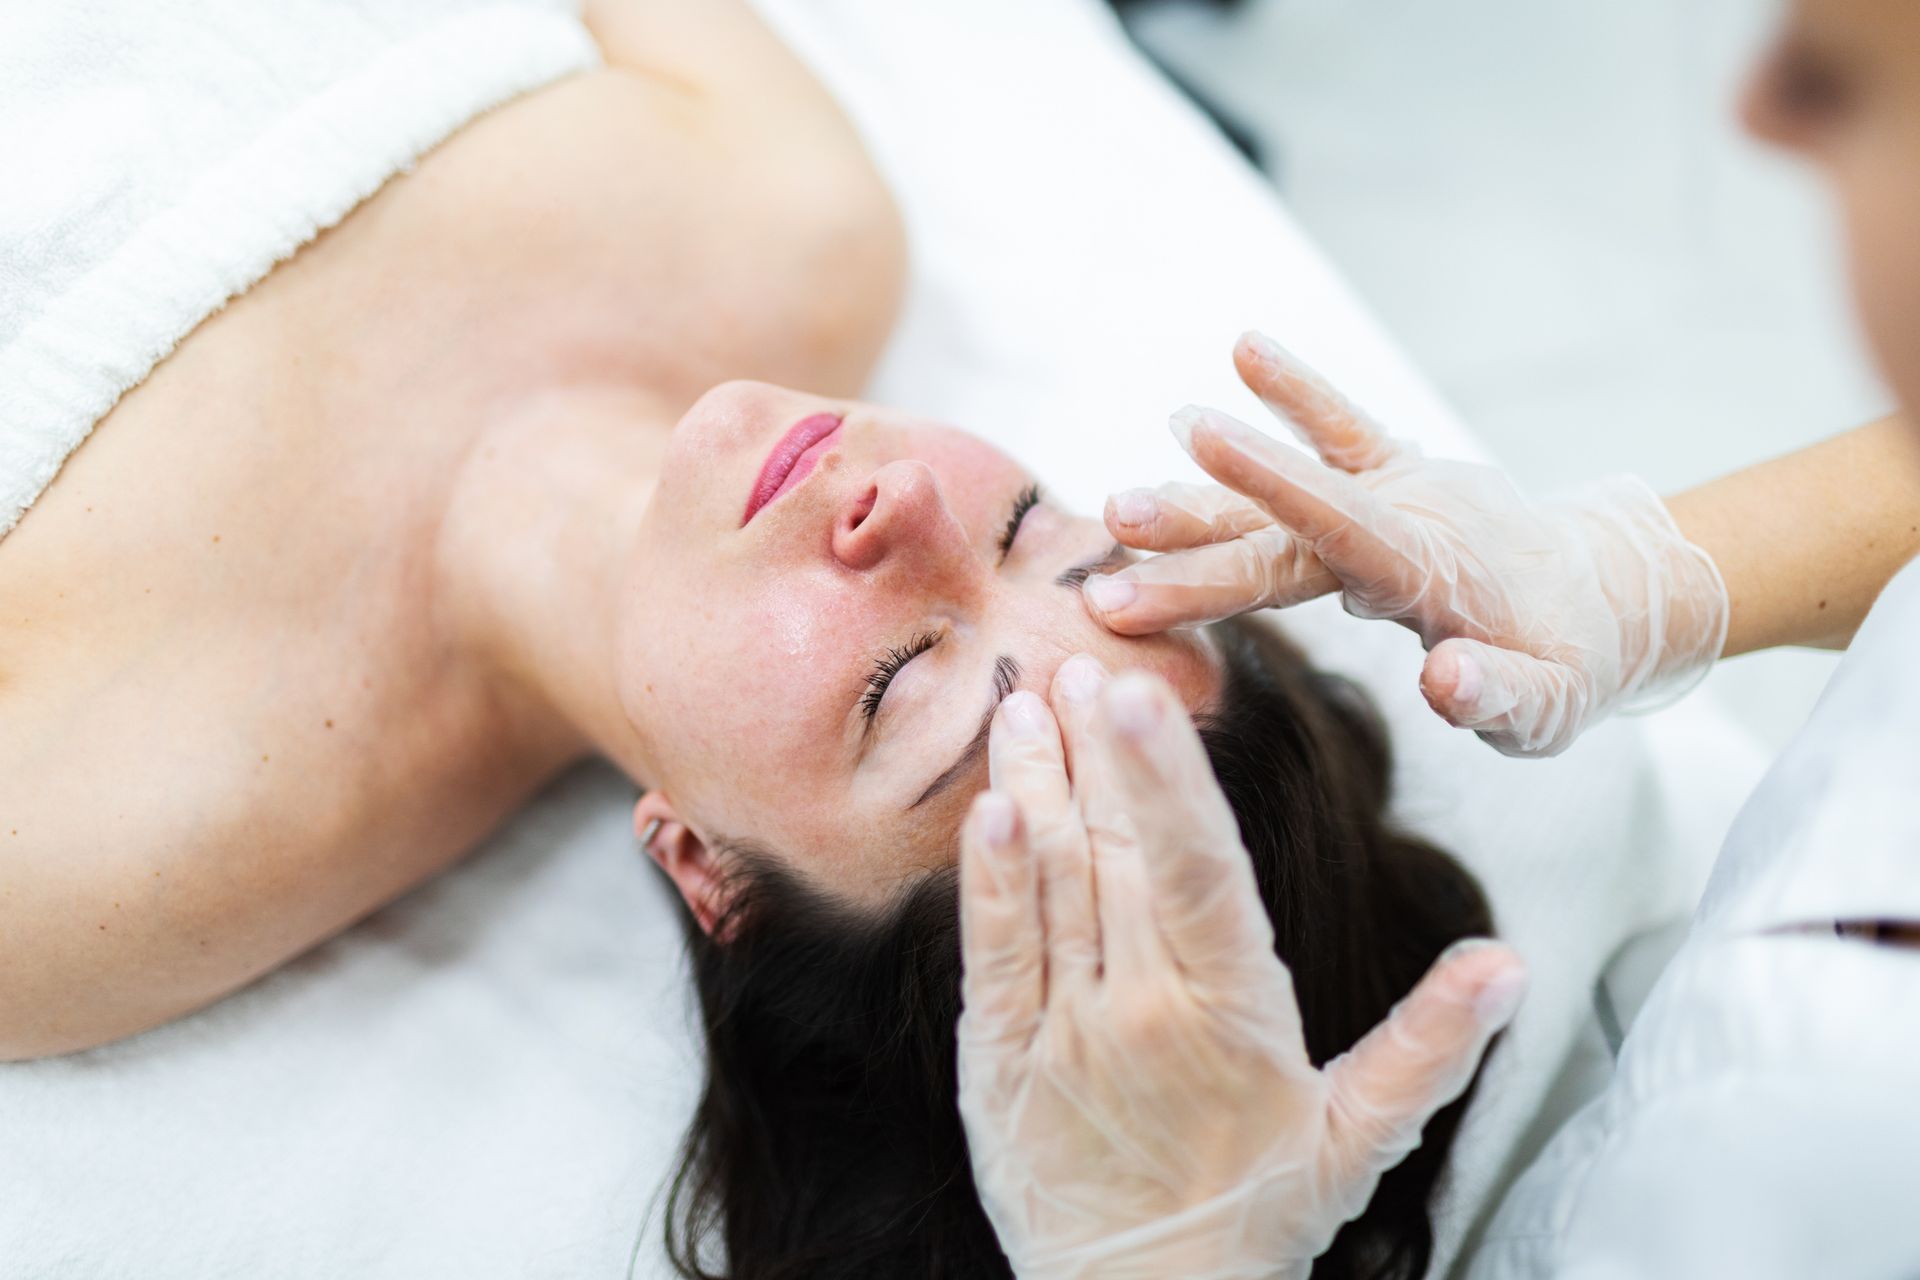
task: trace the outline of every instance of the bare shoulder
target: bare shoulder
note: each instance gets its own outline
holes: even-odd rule
[[[550,283],[542,295],[566,301],[567,314],[553,323],[583,322],[604,333],[621,329],[667,291],[678,293],[682,350],[711,349],[750,361],[788,346],[845,354],[839,367],[822,372],[777,363],[702,370],[692,393],[733,377],[755,377],[835,394],[855,394],[892,327],[904,291],[908,242],[895,200],[858,133],[829,90],[744,4],[603,0],[588,7],[587,19],[607,66],[528,96],[472,124],[406,180],[424,239],[429,224],[439,227],[437,252],[488,261],[493,268]]]
[[[737,0],[596,0],[587,16],[609,65],[530,93],[475,120],[194,333],[107,417],[0,550],[0,971],[0,1058],[58,1052],[127,1034],[213,999],[294,955],[458,858],[563,759],[570,745],[447,652],[420,589],[442,482],[490,405],[563,362],[617,380],[680,377],[688,396],[729,377],[757,377],[846,395],[858,388],[892,325],[905,251],[892,199],[827,90]]]
[[[687,93],[739,99],[743,97],[825,97],[809,72],[743,0],[586,0],[583,17],[610,67],[627,70]]]

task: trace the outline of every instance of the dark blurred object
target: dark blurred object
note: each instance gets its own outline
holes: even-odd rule
[[[1264,167],[1264,150],[1252,131],[1159,57],[1152,49],[1135,38],[1134,45],[1172,84],[1212,121],[1226,139],[1256,168]],[[1134,15],[1162,4],[1178,3],[1221,11],[1233,11],[1244,7],[1244,0],[1109,0],[1110,5],[1131,36]]]

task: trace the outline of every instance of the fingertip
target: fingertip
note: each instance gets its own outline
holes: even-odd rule
[[[1472,715],[1484,687],[1484,677],[1477,662],[1459,646],[1443,642],[1430,653],[1423,668],[1421,690],[1430,707],[1444,718],[1454,722]]]
[[[1018,791],[1023,779],[1030,782],[1060,769],[1063,749],[1059,727],[1045,701],[1030,690],[1017,690],[1000,701],[990,728],[988,751],[989,785],[996,788],[1013,787]]]
[[[1523,960],[1510,946],[1489,938],[1478,937],[1459,940],[1443,952],[1432,968],[1433,977],[1448,1000],[1472,1006],[1476,1020],[1486,1032],[1497,1030],[1510,1022],[1524,998],[1530,976]]]
[[[1099,618],[1105,620],[1126,610],[1136,602],[1139,594],[1138,587],[1131,581],[1118,575],[1103,574],[1089,576],[1083,584],[1082,595],[1092,612]]]
[[[1528,970],[1515,958],[1512,965],[1498,973],[1483,985],[1474,1002],[1476,1015],[1483,1028],[1491,1031],[1503,1028],[1512,1021],[1524,999],[1529,983]]]
[[[1192,432],[1194,426],[1200,421],[1203,410],[1198,406],[1190,404],[1182,407],[1169,416],[1169,429],[1183,450],[1191,456],[1193,452]]]
[[[1150,611],[1131,609],[1112,614],[1089,611],[1098,623],[1117,636],[1129,638],[1138,638],[1156,635],[1186,625],[1178,620],[1163,620]]]
[[[1111,530],[1145,530],[1151,526],[1158,512],[1158,505],[1151,493],[1142,489],[1131,489],[1109,496],[1105,509],[1105,520]]]
[[[1239,361],[1250,361],[1263,366],[1276,366],[1285,362],[1286,354],[1281,345],[1264,333],[1256,329],[1250,329],[1243,332],[1236,342],[1235,353]]]
[[[1044,701],[1030,690],[1016,690],[1001,701],[996,711],[995,720],[1014,739],[1042,739],[1049,728],[1050,713]]]
[[[1076,653],[1068,658],[1056,671],[1051,684],[1050,698],[1056,703],[1082,712],[1092,705],[1109,679],[1107,668],[1090,653]]]

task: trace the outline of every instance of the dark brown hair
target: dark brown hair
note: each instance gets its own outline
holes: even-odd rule
[[[855,1277],[1002,1278],[1011,1274],[975,1192],[956,1096],[956,1038],[961,965],[955,873],[924,875],[883,913],[854,911],[805,884],[770,858],[745,853],[727,915],[709,937],[686,918],[692,967],[707,1045],[707,1080],[668,1199],[667,1248],[678,1272],[691,1280],[851,1280]],[[1341,1053],[1380,1020],[1454,939],[1490,932],[1490,911],[1474,879],[1446,854],[1387,825],[1390,758],[1381,724],[1354,685],[1314,670],[1268,627],[1244,620],[1212,628],[1226,661],[1219,707],[1199,720],[1211,764],[1235,812],[1276,937],[1276,952],[1291,968],[1310,1055],[1317,1064]],[[1386,1280],[1423,1274],[1432,1250],[1429,1198],[1464,1109],[1464,1098],[1431,1120],[1419,1148],[1383,1179],[1368,1209],[1341,1232],[1312,1275]]]

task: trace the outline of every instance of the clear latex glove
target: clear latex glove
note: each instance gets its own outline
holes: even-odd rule
[[[1561,501],[1533,503],[1494,467],[1423,458],[1415,447],[1391,439],[1308,368],[1259,335],[1246,335],[1236,349],[1236,363],[1246,383],[1319,454],[1320,462],[1212,409],[1188,408],[1172,424],[1185,449],[1225,488],[1197,501],[1191,485],[1117,495],[1108,506],[1108,525],[1122,542],[1166,553],[1085,585],[1089,611],[1118,633],[1139,634],[1302,600],[1335,588],[1356,617],[1395,619],[1417,632],[1429,651],[1421,687],[1437,713],[1511,755],[1552,755],[1564,750],[1587,727],[1616,710],[1644,710],[1671,700],[1695,685],[1722,652],[1729,615],[1727,591],[1711,558],[1684,538],[1658,497],[1633,477],[1615,477]],[[1266,525],[1225,495],[1242,498],[1270,518]]]
[[[1002,702],[990,732],[992,790],[979,796],[962,831],[961,888],[965,977],[959,1035],[959,1098],[980,1199],[1020,1280],[1261,1280],[1304,1276],[1341,1226],[1363,1210],[1379,1178],[1417,1145],[1426,1119],[1464,1090],[1490,1038],[1514,1013],[1525,973],[1510,949],[1482,940],[1452,948],[1384,1022],[1345,1055],[1316,1070],[1307,1057],[1296,1003],[1233,818],[1186,712],[1165,682],[1137,672],[1107,683],[1098,662],[1081,654],[1062,666],[1051,693],[1058,722],[1037,695],[1020,691]]]
[[[1258,504],[1224,487],[1173,482],[1152,490],[1134,490],[1111,496],[1104,512],[1109,530],[1126,547],[1164,553],[1134,564],[1122,573],[1089,579],[1087,600],[1094,614],[1119,634],[1137,635],[1212,622],[1255,609],[1285,607],[1340,590],[1340,580],[1323,566],[1309,544],[1283,528]],[[1123,584],[1132,592],[1123,597],[1116,594]]]

